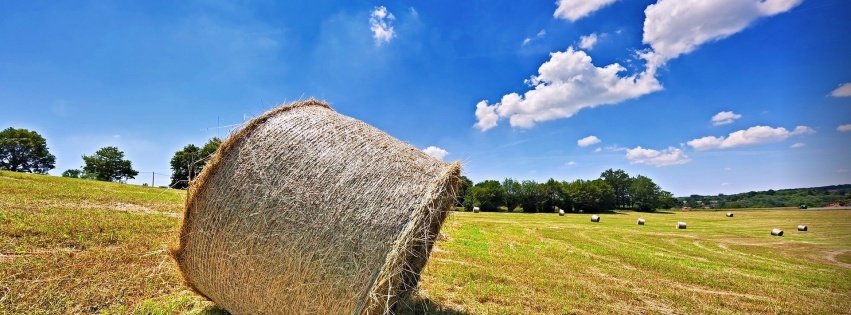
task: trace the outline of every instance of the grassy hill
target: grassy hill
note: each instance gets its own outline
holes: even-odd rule
[[[453,213],[448,219],[423,276],[419,294],[407,302],[404,314],[595,314],[653,313],[724,314],[738,313],[851,314],[851,210],[804,211],[785,209],[738,210],[731,219],[716,211],[657,213],[620,212],[602,215],[601,223],[591,223],[588,215],[578,214],[466,213]],[[0,313],[191,314],[225,313],[186,289],[165,250],[179,223],[185,195],[182,191],[0,171]],[[769,230],[776,227],[786,231],[783,237],[770,237]],[[689,223],[684,231],[674,228],[677,221]],[[809,232],[796,232],[796,225],[809,225]],[[644,227],[635,224],[638,216],[648,220]]]

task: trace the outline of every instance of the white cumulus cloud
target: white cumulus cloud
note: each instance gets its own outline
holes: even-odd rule
[[[596,32],[586,36],[581,36],[580,39],[579,47],[586,50],[590,50],[596,45],[597,41],[597,36]]]
[[[449,154],[449,152],[441,148],[434,146],[430,146],[423,150],[422,151],[428,155],[429,155],[438,159],[444,159],[442,158]]]
[[[376,45],[380,45],[383,43],[389,43],[390,41],[395,35],[394,27],[389,24],[395,19],[392,13],[388,12],[385,6],[381,6],[379,7],[375,7],[371,14],[370,21],[370,28],[373,33],[373,37]]]
[[[648,62],[648,67],[654,69],[663,65],[669,60],[690,52],[705,43],[720,40],[743,30],[760,18],[778,14],[791,10],[804,0],[660,0],[644,9],[646,17],[643,29],[643,42],[650,45],[652,50],[643,56]]]
[[[797,142],[790,146],[790,148],[800,148],[806,146],[806,144],[801,142]]]
[[[792,136],[815,133],[812,128],[805,126],[797,126],[794,130],[790,131],[782,127],[774,128],[767,126],[755,126],[745,130],[741,130],[730,133],[727,137],[717,137],[709,136],[689,141],[686,143],[697,150],[721,149],[752,145],[782,141]]]
[[[736,114],[731,111],[723,111],[713,116],[711,120],[714,126],[732,123],[733,121],[742,117],[740,114]]]
[[[601,140],[595,136],[592,135],[581,139],[577,141],[577,144],[581,147],[586,147],[601,142]]]
[[[585,52],[569,47],[566,51],[550,53],[550,59],[539,67],[537,75],[526,81],[533,88],[522,95],[512,93],[504,95],[500,102],[490,105],[486,101],[478,102],[476,112],[477,122],[475,126],[484,131],[496,126],[498,118],[509,118],[512,127],[529,128],[538,122],[570,117],[583,108],[594,107],[599,105],[614,104],[660,90],[662,86],[654,76],[643,73],[622,78],[619,73],[627,69],[616,63],[603,67],[597,67],[592,63],[592,59]]]
[[[631,164],[645,164],[659,167],[686,163],[690,161],[689,157],[679,148],[671,147],[662,150],[646,149],[639,146],[632,149],[627,149],[626,158],[629,160]]]
[[[553,15],[557,18],[567,19],[571,21],[575,21],[592,13],[616,1],[617,0],[557,0],[557,8]]]
[[[847,97],[851,96],[851,83],[844,83],[830,93],[830,96],[835,97]]]
[[[836,130],[842,132],[851,131],[851,124],[846,124],[838,126]]]

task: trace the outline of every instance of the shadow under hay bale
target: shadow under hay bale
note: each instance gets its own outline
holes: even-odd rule
[[[460,163],[448,164],[400,141],[361,121],[338,114],[325,103],[307,100],[274,109],[253,120],[225,141],[197,179],[190,184],[182,226],[170,252],[188,286],[233,314],[387,314],[414,290],[442,224],[455,200],[460,177]]]
[[[805,225],[799,225],[797,228],[798,231],[808,231],[808,227]]]
[[[591,218],[591,222],[600,222],[600,217],[597,215],[592,215]]]
[[[732,212],[728,212],[726,215],[726,217],[734,217],[734,214]]]
[[[771,235],[774,236],[783,236],[783,232],[784,233],[782,230],[775,228],[771,230]]]
[[[686,223],[684,222],[678,222],[676,226],[677,229],[686,229],[687,227]]]
[[[637,221],[637,224],[640,225],[645,225],[645,219],[641,218],[640,217]]]

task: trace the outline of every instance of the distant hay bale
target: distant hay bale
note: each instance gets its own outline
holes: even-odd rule
[[[732,212],[728,212],[726,215],[726,217],[734,217],[734,214]]]
[[[600,217],[597,215],[592,215],[591,218],[591,222],[600,222]]]
[[[799,225],[797,228],[798,231],[808,231],[808,227],[805,225]]]
[[[558,214],[559,212],[559,216],[563,216],[565,215],[565,211],[563,209],[559,209]]]
[[[473,213],[478,213],[480,212],[480,208],[478,207],[473,207]]]
[[[641,218],[640,217],[637,221],[637,224],[640,225],[645,225],[645,219]]]
[[[687,227],[686,223],[684,222],[678,222],[676,226],[677,229],[686,229]]]
[[[579,213],[584,213],[584,210],[583,209],[579,209],[578,212]]]
[[[783,236],[783,232],[784,233],[782,230],[775,228],[771,230],[771,235],[776,236]]]
[[[315,100],[307,100],[276,108],[251,121],[225,141],[197,179],[191,183],[178,239],[170,249],[187,286],[233,314],[387,314],[415,288],[443,222],[455,201],[460,175],[460,163],[447,164],[363,122],[337,113],[326,104]]]

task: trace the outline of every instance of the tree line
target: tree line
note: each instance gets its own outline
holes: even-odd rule
[[[509,177],[502,181],[486,180],[475,184],[463,175],[458,200],[456,206],[465,208],[468,212],[477,206],[481,211],[519,211],[531,213],[542,212],[554,212],[560,209],[570,212],[598,212],[616,209],[633,209],[639,211],[650,211],[675,207],[678,200],[669,192],[665,191],[648,177],[641,175],[632,177],[623,170],[608,169],[602,172],[599,178],[592,180],[559,181],[552,178],[545,182],[539,183],[532,180],[519,181]]]
[[[56,157],[50,153],[45,140],[41,135],[34,131],[10,127],[0,132],[0,170],[44,174],[55,168]],[[140,173],[132,168],[132,162],[124,158],[124,152],[113,146],[108,146],[99,149],[91,155],[82,155],[83,165],[80,169],[69,169],[61,173],[63,177],[79,178],[115,182],[125,182],[136,177]],[[172,171],[170,187],[177,188],[187,188],[189,182],[198,175],[221,144],[221,140],[214,137],[201,147],[191,144],[187,145],[181,150],[176,152],[170,162]]]
[[[723,194],[713,195],[693,195],[678,198],[679,205],[697,208],[725,208],[729,209],[744,208],[796,207],[804,206],[811,207],[821,207],[833,205],[846,206],[851,205],[851,184],[818,187],[774,190],[770,189],[766,191],[756,191],[727,195]]]

